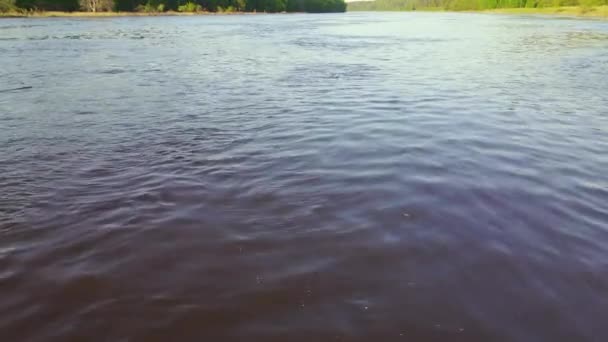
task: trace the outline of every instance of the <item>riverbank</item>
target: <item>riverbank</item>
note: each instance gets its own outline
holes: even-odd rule
[[[601,18],[608,19],[608,6],[583,7],[581,6],[570,6],[568,7],[557,7],[535,8],[505,8],[488,10],[476,11],[475,12],[487,13],[506,14],[529,15],[553,15],[568,16]]]
[[[598,6],[575,6],[553,7],[531,8],[502,8],[479,10],[472,10],[454,11],[440,7],[420,8],[413,10],[407,7],[395,8],[385,8],[380,4],[375,4],[372,2],[352,2],[348,4],[347,11],[412,11],[435,12],[439,11],[444,12],[451,12],[481,13],[498,14],[531,15],[547,15],[560,16],[583,17],[604,19],[608,19],[608,5]]]
[[[211,15],[243,15],[266,14],[263,12],[210,12],[205,11],[197,12],[177,12],[173,11],[163,12],[72,12],[50,11],[38,11],[36,12],[14,12],[0,13],[0,18],[23,18],[30,17],[34,18],[65,17],[137,17],[160,16],[188,16]],[[503,8],[483,10],[478,10],[456,11],[454,12],[480,13],[501,14],[530,15],[552,15],[608,19],[608,5],[602,6],[585,7],[579,6],[555,7],[533,8]],[[411,11],[413,10],[395,9],[375,9],[369,8],[365,2],[364,7],[358,7],[363,2],[354,2],[348,4],[347,11]],[[431,8],[419,8],[415,11],[431,12],[442,11],[451,11],[442,8],[433,7]]]
[[[199,12],[176,12],[172,11],[164,12],[72,12],[50,11],[41,11],[37,12],[14,12],[0,13],[0,18],[18,18],[31,17],[35,18],[38,17],[42,18],[51,17],[136,17],[159,16],[186,16],[209,15],[215,15],[256,14],[263,14],[260,12],[208,12],[203,11]]]

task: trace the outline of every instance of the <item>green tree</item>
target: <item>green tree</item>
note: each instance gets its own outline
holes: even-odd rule
[[[17,7],[27,9],[32,9],[52,11],[65,11],[69,12],[76,11],[80,8],[79,0],[17,0],[15,3]]]
[[[5,13],[10,12],[16,10],[15,1],[13,0],[0,0],[0,13]]]

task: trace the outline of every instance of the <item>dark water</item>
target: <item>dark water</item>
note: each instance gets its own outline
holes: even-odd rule
[[[608,341],[608,22],[463,14],[357,14],[337,15],[277,15],[156,18],[1,20],[0,34],[0,341]]]

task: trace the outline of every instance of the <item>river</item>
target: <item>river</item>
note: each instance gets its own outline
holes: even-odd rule
[[[440,13],[351,13],[318,15],[249,15],[181,17],[2,19],[0,27],[0,340],[12,341],[608,341],[608,22],[562,18]]]

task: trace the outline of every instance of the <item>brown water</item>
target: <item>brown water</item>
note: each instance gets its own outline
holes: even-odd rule
[[[280,15],[155,18],[0,20],[0,341],[608,341],[608,22],[461,14],[403,14],[359,13],[328,15]]]

